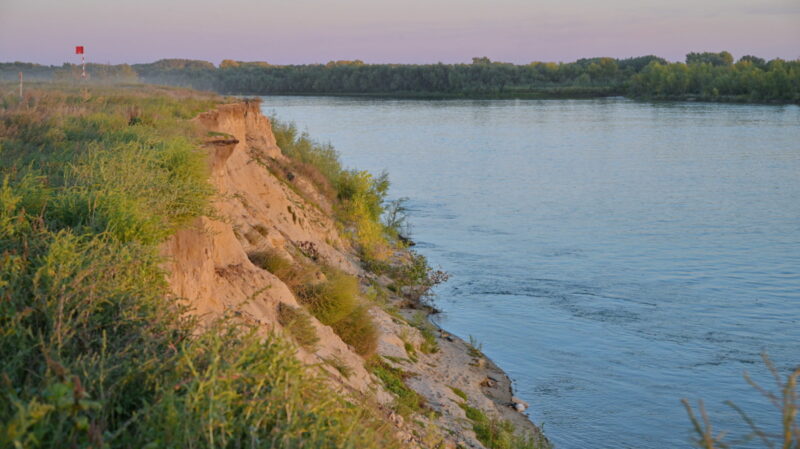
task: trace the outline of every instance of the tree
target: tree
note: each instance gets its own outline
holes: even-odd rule
[[[686,55],[686,65],[702,64],[705,63],[715,66],[729,66],[733,64],[733,57],[728,51],[724,51],[717,53],[709,52],[697,53],[693,52]]]

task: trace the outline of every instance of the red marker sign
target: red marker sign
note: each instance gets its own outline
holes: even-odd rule
[[[75,54],[84,54],[84,46],[76,46],[75,49]]]

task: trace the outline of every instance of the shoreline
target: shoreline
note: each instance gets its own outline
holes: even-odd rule
[[[476,436],[476,421],[469,418],[485,413],[487,418],[497,425],[511,423],[517,436],[526,435],[543,447],[550,447],[550,442],[538,427],[525,412],[530,405],[514,396],[513,382],[506,372],[487,356],[463,339],[450,333],[432,321],[431,317],[438,313],[433,307],[409,301],[400,295],[392,294],[389,299],[389,304],[397,313],[372,314],[383,336],[378,347],[377,354],[393,367],[408,374],[407,385],[425,399],[426,407],[439,416],[435,423],[448,432],[456,447],[465,447],[477,449],[489,447]],[[409,346],[421,349],[425,332],[432,332],[438,349],[430,354],[418,350],[410,353]]]

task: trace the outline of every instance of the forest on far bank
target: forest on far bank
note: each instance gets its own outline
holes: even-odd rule
[[[229,94],[256,95],[284,94],[289,95],[362,95],[433,98],[583,98],[617,96],[645,99],[772,103],[800,103],[800,60],[765,59],[747,54],[736,60],[728,51],[718,52],[688,53],[685,62],[671,62],[653,55],[622,59],[604,57],[581,59],[570,63],[536,62],[522,65],[493,61],[486,57],[474,58],[470,64],[368,64],[361,61],[332,61],[325,64],[290,65],[273,65],[266,62],[246,62],[225,60],[218,66],[206,61],[181,59],[165,59],[146,64],[120,65],[86,64],[92,82],[139,82],[180,86]],[[81,67],[75,63],[52,66],[15,62],[0,64],[0,80],[16,80],[20,71],[29,80],[67,81],[80,78]]]

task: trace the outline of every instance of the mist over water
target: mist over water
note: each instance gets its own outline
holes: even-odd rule
[[[418,250],[454,276],[438,293],[439,325],[462,337],[474,336],[483,343],[484,352],[512,376],[518,395],[532,404],[530,412],[559,448],[688,448],[689,422],[679,400],[704,398],[716,429],[743,430],[743,423],[721,402],[732,398],[762,424],[778,423],[779,416],[741,377],[745,370],[767,387],[775,387],[758,356],[765,350],[782,370],[800,364],[800,107],[708,104],[639,103],[621,99],[583,100],[422,101],[307,97],[264,97],[263,109],[308,130],[314,139],[335,145],[347,166],[390,173],[392,196],[411,198],[413,234]]]

